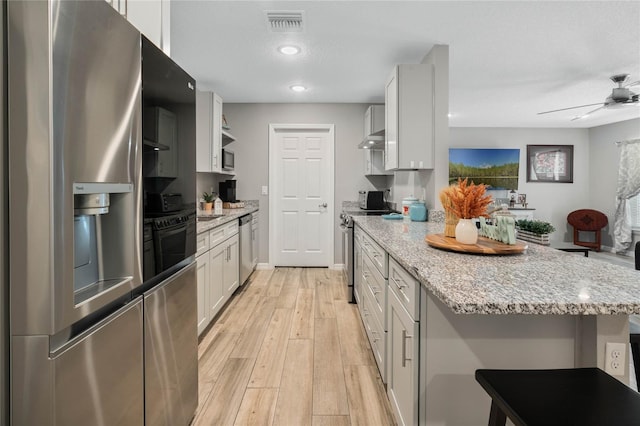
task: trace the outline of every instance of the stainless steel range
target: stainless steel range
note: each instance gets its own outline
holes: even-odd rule
[[[343,207],[343,211],[340,215],[341,222],[339,226],[342,232],[343,237],[342,241],[343,259],[344,268],[343,271],[344,277],[348,287],[348,300],[352,303],[356,303],[354,291],[354,245],[353,216],[371,215],[378,216],[391,213],[391,209],[364,209],[357,207],[347,208]]]

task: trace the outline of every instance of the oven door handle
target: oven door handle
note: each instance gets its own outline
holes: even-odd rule
[[[188,228],[188,224],[186,223],[182,223],[174,226],[158,230],[157,231],[160,237],[164,238],[165,237],[169,236],[182,232],[186,232]]]

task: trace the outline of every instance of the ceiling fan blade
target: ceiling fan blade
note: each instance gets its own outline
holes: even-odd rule
[[[571,121],[575,121],[586,117],[599,110],[604,108],[605,106],[603,105],[593,110],[575,118],[571,119]]]
[[[548,111],[537,113],[537,115],[539,115],[557,112],[573,109],[591,106],[598,105],[603,105],[603,103],[602,102],[598,102],[600,103],[589,104],[578,106],[571,107],[560,109]]]
[[[622,86],[626,88],[635,86],[640,85],[640,80],[624,85],[625,86]]]

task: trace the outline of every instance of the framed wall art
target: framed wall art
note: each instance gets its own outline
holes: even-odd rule
[[[485,184],[489,190],[518,190],[519,165],[520,149],[482,149],[470,148],[466,149],[456,148],[449,148],[449,184],[457,182],[459,178],[468,178],[470,182],[477,184]]]
[[[527,182],[573,183],[573,145],[527,145],[527,155],[526,159],[527,167]]]

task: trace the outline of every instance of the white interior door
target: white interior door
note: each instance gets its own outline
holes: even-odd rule
[[[270,183],[271,189],[270,206],[270,255],[272,266],[333,266],[333,216],[334,136],[333,125],[270,125]]]

